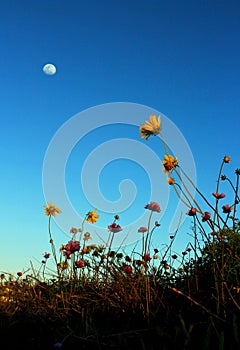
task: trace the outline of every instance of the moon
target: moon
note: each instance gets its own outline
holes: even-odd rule
[[[54,75],[56,72],[56,68],[53,64],[49,63],[47,64],[45,64],[43,68],[43,72],[47,75]]]

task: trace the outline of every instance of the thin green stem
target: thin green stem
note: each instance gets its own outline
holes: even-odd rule
[[[143,253],[147,253],[148,240],[150,232],[150,225],[153,211],[151,211],[149,217],[148,224],[148,228],[145,241],[145,252]]]

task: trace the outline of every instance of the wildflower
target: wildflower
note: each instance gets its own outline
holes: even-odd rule
[[[227,204],[223,206],[222,205],[223,213],[230,213],[233,209],[233,207],[228,205],[229,204]]]
[[[92,238],[89,232],[86,232],[84,235],[83,241],[84,240],[85,242],[89,242],[87,241],[92,240]]]
[[[160,120],[160,116],[158,116],[158,118],[153,114],[149,116],[150,121],[145,121],[145,124],[141,124],[140,127],[141,138],[146,138],[146,141],[148,141],[148,138],[153,135],[155,136],[159,134],[161,129]]]
[[[139,260],[134,260],[134,264],[139,265],[137,266],[141,266],[143,263],[143,261],[138,259]]]
[[[240,175],[240,169],[239,168],[235,170],[235,174],[238,175]]]
[[[191,250],[190,246],[189,248],[186,249],[187,252],[190,252]]]
[[[169,184],[170,185],[174,185],[175,183],[175,182],[174,178],[170,177],[168,177],[167,180]]]
[[[156,248],[154,248],[155,255],[156,254],[160,251]]]
[[[157,227],[161,226],[160,222],[159,224],[158,221],[155,221],[155,226]]]
[[[0,276],[1,280],[5,279],[5,274],[2,273]]]
[[[56,213],[59,213],[60,215],[61,211],[61,210],[54,205],[53,206],[52,202],[48,202],[48,206],[44,206],[45,211],[45,215],[47,216],[51,216],[56,217]]]
[[[80,250],[80,243],[79,241],[75,241],[71,240],[65,245],[65,249],[71,253],[73,253]]]
[[[50,257],[50,253],[46,253],[45,251],[44,258],[47,259]]]
[[[213,193],[212,193],[215,198],[220,199],[225,197],[225,194],[223,193],[220,194],[216,192],[215,192]]]
[[[174,235],[170,235],[170,239],[173,239],[174,237]]]
[[[60,270],[64,270],[68,268],[68,266],[69,266],[67,261],[62,261],[62,262],[58,264],[58,269]]]
[[[160,208],[159,204],[156,202],[150,202],[150,204],[145,205],[145,209],[147,209],[153,211],[160,212],[161,209]]]
[[[131,256],[130,258],[128,255],[125,257],[125,261],[130,262],[132,262]]]
[[[145,227],[140,227],[138,230],[138,232],[142,232],[143,233],[148,231],[149,230]]]
[[[89,254],[93,248],[92,249],[91,245],[87,245],[89,246],[85,246],[82,250],[82,253],[85,254]]]
[[[177,255],[175,254],[173,255],[172,256],[173,259],[177,259]]]
[[[210,219],[211,215],[212,214],[208,212],[204,212],[202,215],[202,221],[204,222]]]
[[[115,220],[119,220],[119,215],[115,215],[114,218]]]
[[[95,244],[92,244],[88,245],[88,248],[91,249],[91,250],[96,248],[98,246]]]
[[[22,272],[17,272],[17,274],[20,278],[22,276]]]
[[[65,256],[68,260],[70,258],[71,254],[72,254],[70,250],[65,251],[63,252],[63,256]]]
[[[195,216],[197,211],[197,209],[195,208],[191,208],[187,213],[187,215],[191,216]]]
[[[78,232],[78,229],[74,227],[73,227],[70,229],[70,233],[75,234]]]
[[[116,222],[112,223],[112,224],[108,226],[108,230],[113,233],[116,233],[122,231],[122,229],[120,225],[115,223]]]
[[[178,165],[178,161],[177,158],[176,158],[171,155],[166,155],[165,154],[164,159],[162,162],[163,166],[164,166],[163,171],[167,174],[169,174],[171,170],[177,166]]]
[[[230,163],[230,159],[231,161],[230,156],[225,156],[224,159],[225,164],[226,163]]]
[[[114,258],[116,254],[116,252],[115,251],[111,251],[108,253],[109,257]]]
[[[153,259],[158,259],[158,255],[153,255]]]
[[[146,263],[147,262],[151,260],[150,254],[145,254],[143,255],[143,259]]]
[[[59,251],[62,252],[66,249],[66,245],[62,244],[60,247]]]
[[[86,221],[93,224],[96,222],[99,216],[99,214],[96,214],[96,209],[94,209],[94,210],[87,213],[86,216]]]
[[[82,260],[77,260],[79,261],[75,261],[75,264],[77,268],[83,268],[84,266],[84,261]]]
[[[182,253],[183,256],[187,254],[186,250],[185,252],[184,250]]]
[[[122,266],[124,267],[122,268],[125,273],[127,274],[131,274],[132,272],[132,267],[129,265],[124,265],[126,266]]]

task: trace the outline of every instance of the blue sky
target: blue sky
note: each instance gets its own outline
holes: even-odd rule
[[[218,170],[223,157],[228,154],[232,157],[226,171],[231,177],[239,164],[240,67],[240,1],[177,1],[138,0],[106,1],[77,1],[47,0],[36,1],[0,0],[0,69],[1,101],[0,105],[1,121],[0,135],[1,145],[1,245],[0,270],[14,273],[28,268],[30,259],[37,266],[45,251],[50,251],[47,228],[47,219],[44,215],[43,207],[45,200],[42,182],[42,173],[45,156],[50,142],[59,129],[73,117],[84,111],[100,105],[120,102],[146,106],[151,110],[158,111],[171,120],[181,132],[190,148],[195,162],[198,187],[211,196],[215,189]],[[105,142],[122,137],[139,141],[146,146],[146,142],[139,137],[138,128],[129,117],[129,125],[114,125],[114,115],[113,124],[93,130],[76,145],[69,156],[66,168],[66,186],[69,197],[75,209],[83,215],[96,206],[86,200],[81,187],[81,172],[84,162],[93,149]],[[120,222],[122,226],[128,225],[144,212],[144,205],[151,200],[158,201],[162,207],[161,199],[149,190],[150,181],[142,167],[132,161],[119,158],[103,168],[99,181],[101,192],[110,200],[117,200],[119,196],[118,186],[122,179],[129,178],[134,182],[137,190],[136,203],[121,213]],[[169,214],[162,215],[161,244],[169,242],[168,222],[172,215],[170,210]],[[57,245],[66,242],[70,237],[57,226],[52,225]],[[162,160],[164,152],[160,139],[149,139],[148,143]],[[57,72],[53,77],[43,74],[42,67],[48,62],[56,64]],[[113,214],[101,212],[99,224],[104,227],[111,222]],[[191,223],[189,219],[185,230],[179,238],[179,247],[184,246]],[[171,206],[176,205],[175,196],[171,194]],[[86,116],[81,123],[88,126],[89,120]],[[162,179],[162,170],[156,166],[156,171]],[[139,125],[149,117],[140,116]],[[148,158],[144,151],[141,157]],[[90,169],[89,180],[93,176]],[[69,228],[74,224],[69,221]],[[102,117],[99,113],[99,124]],[[59,152],[55,158],[61,157]]]

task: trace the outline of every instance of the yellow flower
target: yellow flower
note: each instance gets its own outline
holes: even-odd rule
[[[225,156],[224,159],[225,164],[226,163],[230,163],[230,156]]]
[[[64,270],[68,268],[69,266],[68,262],[66,261],[62,261],[62,262],[58,264],[58,269],[60,270]]]
[[[48,206],[44,206],[45,211],[45,215],[47,216],[51,216],[56,217],[56,213],[61,213],[61,210],[54,205],[53,206],[52,202],[48,202]]]
[[[66,245],[64,244],[62,244],[59,249],[60,252],[62,252],[66,249]]]
[[[96,209],[94,209],[94,210],[87,213],[86,216],[86,221],[93,224],[96,222],[99,216],[99,214],[96,214]]]
[[[153,135],[155,136],[159,134],[161,129],[160,120],[160,114],[157,119],[156,116],[153,114],[149,116],[150,121],[146,121],[145,124],[141,124],[140,127],[141,138],[146,138],[146,141],[148,141],[148,138]]]
[[[164,159],[162,162],[163,166],[164,166],[163,171],[167,174],[169,174],[171,170],[177,166],[178,165],[178,161],[176,157],[175,159],[174,157],[170,155],[166,155],[165,154]]]
[[[170,177],[168,177],[167,180],[169,184],[170,185],[174,185],[175,183],[175,182],[174,178]]]

